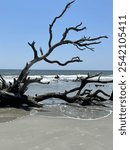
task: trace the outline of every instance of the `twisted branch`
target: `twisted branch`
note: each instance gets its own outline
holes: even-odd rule
[[[72,1],[66,5],[64,9],[61,13],[60,15],[55,17],[52,22],[49,26],[49,32],[50,36],[48,44],[48,45],[50,49],[52,45],[51,45],[53,34],[52,33],[52,29],[56,21],[62,17],[66,11],[70,6],[71,4],[75,2],[75,0]]]
[[[92,90],[88,89],[84,89],[87,84],[90,83],[100,83],[104,84],[113,82],[111,81],[101,81],[100,77],[101,73],[94,75],[89,75],[85,78],[80,79],[80,86],[64,92],[62,93],[49,93],[32,97],[24,95],[26,91],[29,84],[36,82],[41,83],[42,77],[40,78],[36,78],[34,79],[28,78],[30,68],[35,64],[38,62],[43,60],[49,63],[55,63],[59,65],[64,66],[70,63],[78,62],[82,62],[82,61],[78,56],[71,59],[63,63],[57,60],[49,60],[48,57],[55,49],[63,45],[70,44],[74,46],[80,50],[83,50],[88,49],[93,51],[95,49],[90,46],[101,43],[101,39],[107,38],[107,36],[101,36],[94,38],[92,38],[84,36],[83,38],[77,39],[67,39],[68,34],[72,31],[77,32],[85,31],[86,27],[82,27],[82,21],[80,24],[66,28],[62,35],[61,39],[56,43],[52,45],[53,35],[53,27],[58,19],[60,19],[75,0],[74,0],[69,3],[68,3],[60,14],[54,18],[52,22],[49,26],[49,34],[48,49],[46,53],[44,55],[41,46],[40,49],[40,56],[38,56],[38,51],[35,46],[35,42],[29,43],[28,41],[28,44],[31,48],[33,52],[34,56],[29,62],[27,62],[17,79],[14,79],[14,82],[8,86],[2,76],[0,74],[0,80],[2,85],[1,87],[3,91],[0,90],[0,103],[9,105],[8,104],[12,105],[12,101],[10,100],[13,100],[14,104],[23,104],[23,103],[27,104],[31,106],[35,106],[40,107],[41,105],[37,102],[50,98],[57,98],[62,99],[70,103],[76,102],[81,104],[82,105],[93,103],[93,100],[97,99],[95,100],[101,101],[105,99],[98,95],[98,93],[102,93],[104,95],[109,97],[109,99],[112,99],[113,94],[111,94],[111,96],[108,95],[104,92],[100,90],[99,92],[99,90],[92,94]],[[72,92],[75,96],[69,96]],[[94,77],[98,77],[98,79],[94,79]]]
[[[79,60],[81,59],[77,56],[78,57],[73,57],[72,59],[67,61],[63,63],[59,62],[61,61],[53,60],[54,61],[47,59],[49,58],[45,58],[44,60],[49,63],[55,63],[61,66],[65,66],[70,63],[78,62],[82,62],[82,60]]]
[[[81,83],[80,86],[67,91],[65,89],[65,92],[61,93],[48,93],[41,95],[36,96],[35,99],[37,102],[45,100],[49,98],[56,98],[61,99],[69,103],[79,103],[81,105],[85,105],[92,104],[94,100],[95,101],[101,102],[109,99],[110,99],[111,95],[110,95],[99,89],[94,92],[93,93],[91,89],[84,89],[85,87],[87,84],[92,83],[104,83],[102,84],[112,83],[113,81],[114,80],[105,81],[101,81],[99,77],[102,74],[100,73],[99,73],[95,75],[89,75],[88,73],[88,77],[81,79]],[[69,96],[69,94],[76,92],[76,91],[78,92],[73,95],[75,96]],[[97,94],[99,94],[100,93],[104,95],[104,96],[108,97],[108,99]],[[94,77],[98,77],[98,79],[93,79]],[[83,89],[85,90],[82,92],[81,92]]]
[[[81,23],[74,27],[72,27],[66,28],[66,29],[62,36],[63,36],[61,40],[62,41],[64,41],[66,38],[69,32],[72,30],[77,32],[82,31],[86,29],[86,27],[78,28],[82,25],[82,21]]]

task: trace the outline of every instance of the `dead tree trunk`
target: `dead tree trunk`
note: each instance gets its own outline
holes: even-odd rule
[[[28,85],[35,82],[41,83],[42,77],[38,78],[32,79],[28,77],[30,68],[35,64],[40,61],[45,61],[49,63],[55,63],[59,65],[64,66],[71,63],[78,62],[82,62],[82,60],[77,56],[74,57],[67,61],[63,63],[57,60],[50,60],[48,57],[55,49],[63,45],[71,44],[81,51],[86,49],[90,50],[94,50],[95,49],[90,46],[92,45],[99,44],[101,43],[100,39],[103,39],[108,37],[106,36],[101,36],[93,38],[84,36],[83,38],[73,40],[69,39],[67,39],[67,37],[70,32],[71,31],[75,32],[79,32],[83,31],[87,28],[86,27],[82,27],[82,23],[78,24],[78,25],[67,28],[65,30],[62,34],[62,36],[60,40],[56,43],[52,44],[53,36],[53,27],[57,21],[61,18],[70,6],[74,1],[74,0],[69,3],[68,3],[60,14],[60,15],[56,16],[52,22],[49,26],[49,35],[50,35],[48,43],[48,49],[46,53],[43,53],[43,52],[42,48],[39,49],[40,53],[40,57],[38,54],[38,51],[35,46],[35,42],[29,43],[28,41],[28,45],[32,48],[34,55],[33,59],[26,63],[25,67],[23,69],[19,75],[18,78],[14,78],[14,79],[13,83],[11,83],[7,84],[3,77],[0,74],[0,106],[8,106],[6,105],[15,106],[19,106],[25,104],[29,106],[41,107],[42,105],[37,102],[39,102],[49,98],[55,98],[62,99],[67,102],[70,103],[76,102],[82,105],[94,104],[93,100],[101,101],[105,100],[105,99],[97,95],[100,93],[106,95],[110,98],[111,97],[104,92],[100,90],[99,92],[99,90],[94,93],[93,93],[89,90],[83,88],[87,85],[86,84],[94,82],[97,83],[104,83],[104,84],[112,82],[113,81],[101,81],[100,79],[100,74],[92,76],[91,77],[88,73],[88,77],[81,80],[81,84],[80,86],[70,90],[71,91],[66,91],[63,93],[49,93],[33,97],[25,95],[25,93],[28,89]],[[76,90],[77,94],[72,97],[68,96],[69,93],[75,92]],[[93,80],[92,78],[97,76],[99,77],[97,80]]]

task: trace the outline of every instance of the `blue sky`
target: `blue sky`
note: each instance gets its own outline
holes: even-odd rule
[[[58,15],[62,11],[64,7],[71,0],[20,0],[22,1],[14,0],[0,0],[0,69],[19,69],[23,68],[26,62],[30,60],[33,56],[33,52],[28,45],[27,42],[32,42],[34,39],[37,48],[42,47],[45,54],[47,48],[49,35],[48,30],[49,25],[52,21],[54,17]],[[70,7],[62,18],[55,24],[53,33],[54,35],[53,43],[60,39],[66,27],[74,26],[82,22],[84,27],[85,25],[88,29],[80,33],[71,32],[68,38],[75,39],[80,38],[84,36],[88,36],[94,37],[102,35],[106,35],[110,38],[106,39],[102,39],[102,43],[99,45],[94,45],[95,52],[89,51],[91,50],[81,51],[77,50],[74,46],[63,46],[57,49],[51,54],[49,58],[53,60],[57,59],[63,62],[75,56],[80,56],[81,60],[85,60],[81,63],[70,64],[64,67],[61,67],[55,64],[48,64],[43,61],[38,63],[31,68],[34,69],[70,69],[93,70],[112,70],[113,63],[112,62],[112,28],[112,0],[76,0],[74,4]]]

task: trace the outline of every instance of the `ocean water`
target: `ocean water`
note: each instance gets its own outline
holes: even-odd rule
[[[41,94],[51,92],[64,92],[65,90],[69,90],[80,85],[80,82],[74,82],[77,78],[78,77],[87,77],[88,72],[92,75],[102,72],[102,75],[101,80],[111,80],[113,77],[113,72],[111,71],[99,71],[73,70],[31,70],[29,76],[32,78],[43,76],[42,83],[50,82],[50,84],[42,84],[34,83],[30,85],[29,85],[28,89],[26,93],[28,95],[34,96],[36,94]],[[29,115],[43,115],[50,116],[65,117],[73,119],[86,119],[90,120],[92,119],[96,119],[108,116],[112,111],[112,101],[107,101],[103,103],[108,107],[96,106],[87,106],[85,107],[79,106],[75,104],[68,104],[61,100],[52,98],[41,102],[44,104],[42,109],[38,109],[36,108],[32,109],[29,113]],[[0,109],[0,119],[2,120],[7,120],[2,118],[5,118],[3,117],[11,118],[12,116],[12,121],[16,116],[16,118],[20,116],[21,112],[21,111],[11,108],[13,109],[6,109],[6,111],[2,109]],[[0,73],[7,82],[12,82],[13,78],[17,78],[20,72],[20,70],[12,70],[2,69],[1,68]],[[85,88],[88,88],[94,91],[98,89],[98,88],[103,89],[106,93],[110,94],[112,91],[112,83],[106,84],[105,86],[101,86],[97,87],[94,83],[86,86]],[[24,112],[26,114],[28,114],[23,111],[21,116],[24,116]],[[58,74],[59,78],[57,79],[56,77]],[[17,113],[17,115],[15,115],[15,110]]]

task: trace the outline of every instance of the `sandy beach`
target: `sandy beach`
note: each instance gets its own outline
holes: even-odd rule
[[[39,115],[26,116],[15,120],[13,121],[0,123],[0,150],[112,150],[113,148],[112,118],[112,114],[108,116],[108,117],[96,120],[82,120],[65,118],[59,117],[55,117]]]

